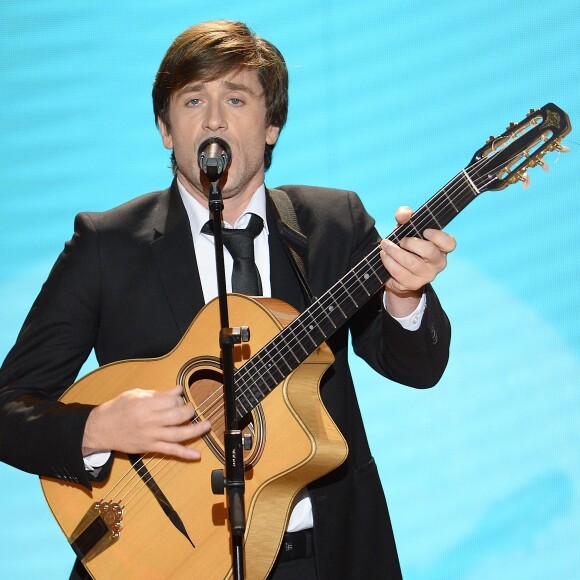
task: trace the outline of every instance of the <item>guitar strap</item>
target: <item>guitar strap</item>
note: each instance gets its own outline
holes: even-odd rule
[[[307,255],[308,241],[305,235],[301,232],[296,215],[294,207],[287,193],[283,190],[267,188],[267,191],[274,207],[276,216],[276,221],[283,243],[284,248],[296,273],[305,298],[306,304],[310,305],[315,299],[308,282],[309,278],[308,271],[308,259]]]

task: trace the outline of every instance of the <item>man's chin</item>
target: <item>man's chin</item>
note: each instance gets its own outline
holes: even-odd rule
[[[221,190],[224,197],[228,196],[227,195],[227,184],[229,172],[228,168],[220,177],[217,183]],[[209,192],[212,187],[212,184],[206,175],[200,170],[199,178],[201,186],[204,192]]]

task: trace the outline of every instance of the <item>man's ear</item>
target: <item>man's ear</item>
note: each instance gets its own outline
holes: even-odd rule
[[[276,142],[280,133],[280,127],[269,125],[266,131],[266,143],[269,145],[275,145]]]
[[[159,115],[157,118],[158,125],[161,135],[163,144],[166,149],[173,149],[173,142],[171,134],[169,128]]]

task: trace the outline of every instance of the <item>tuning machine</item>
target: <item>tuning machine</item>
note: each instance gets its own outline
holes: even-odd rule
[[[561,153],[567,153],[571,151],[570,147],[563,145],[562,146],[560,142],[556,142],[553,148],[553,149]]]
[[[522,182],[523,189],[528,189],[530,185],[530,178],[528,173],[526,172],[522,172],[524,173],[518,173],[517,175],[517,179],[521,182]]]

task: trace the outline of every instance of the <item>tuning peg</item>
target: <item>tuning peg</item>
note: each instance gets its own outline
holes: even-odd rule
[[[511,129],[517,125],[517,123],[512,121],[512,122],[509,123],[506,129],[509,131]]]
[[[530,180],[529,176],[526,172],[522,173],[524,174],[518,175],[518,179],[522,182],[522,185],[524,189],[528,189],[530,185]]]
[[[493,135],[492,135],[487,139],[486,144],[490,144],[494,142],[493,141],[497,138]]]
[[[538,161],[538,165],[547,173],[549,172],[549,167],[547,163],[542,159],[539,159]]]
[[[527,114],[528,117],[535,115],[539,110],[540,109],[535,109],[531,108]]]
[[[555,147],[556,150],[562,153],[567,153],[571,151],[570,147],[557,143]]]

